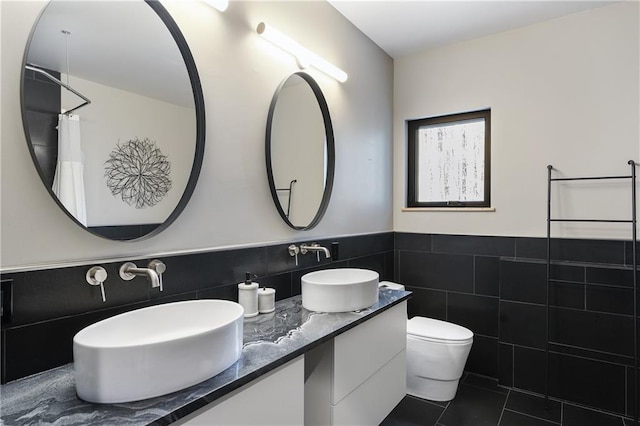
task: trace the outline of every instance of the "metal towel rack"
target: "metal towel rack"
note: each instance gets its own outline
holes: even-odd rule
[[[550,333],[549,318],[550,285],[551,279],[551,222],[589,222],[612,223],[630,223],[632,227],[632,241],[633,309],[634,358],[634,392],[636,403],[634,407],[634,425],[638,425],[638,355],[639,351],[638,344],[637,315],[637,255],[636,251],[637,239],[636,180],[636,162],[630,159],[627,163],[630,167],[631,175],[615,176],[599,176],[564,178],[552,178],[553,165],[548,165],[547,204],[547,234],[546,241],[547,255],[546,264],[547,268],[546,273],[547,278],[546,289],[546,333],[545,356],[545,403],[548,404],[549,392],[549,337]],[[632,218],[628,220],[620,219],[607,220],[601,219],[564,219],[551,217],[551,197],[552,183],[559,181],[600,180],[619,180],[622,179],[630,179],[632,196]]]
[[[290,181],[289,186],[288,188],[276,188],[276,191],[286,191],[289,193],[288,196],[287,208],[286,217],[289,218],[290,216],[291,201],[293,193],[292,190],[293,190],[293,186],[297,181],[297,179],[294,179]]]
[[[25,64],[25,69],[33,71],[45,76],[45,77],[64,88],[68,90],[85,101],[83,103],[71,109],[64,112],[65,115],[68,115],[77,110],[91,103],[90,99],[85,96],[79,92],[44,70],[32,64]]]

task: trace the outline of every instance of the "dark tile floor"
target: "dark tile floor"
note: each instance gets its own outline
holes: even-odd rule
[[[407,395],[396,407],[382,423],[381,426],[558,426],[630,426],[634,423],[621,417],[587,409],[566,403],[551,400],[546,408],[544,398],[515,390],[498,386],[496,381],[476,375],[466,374],[460,384],[455,399],[449,402],[436,402],[424,400]]]

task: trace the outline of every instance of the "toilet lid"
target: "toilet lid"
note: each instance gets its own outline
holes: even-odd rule
[[[407,334],[418,338],[442,341],[453,341],[458,342],[471,340],[473,337],[473,331],[459,325],[435,319],[422,317],[415,317],[407,321]]]

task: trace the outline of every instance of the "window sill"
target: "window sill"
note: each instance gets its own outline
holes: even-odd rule
[[[402,208],[401,211],[404,212],[494,212],[497,210],[493,207],[425,207],[423,208]]]

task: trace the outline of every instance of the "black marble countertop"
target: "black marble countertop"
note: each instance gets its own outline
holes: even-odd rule
[[[244,344],[240,359],[225,371],[201,383],[167,395],[135,402],[111,404],[94,404],[79,400],[76,394],[72,363],[0,386],[0,424],[5,426],[30,425],[57,425],[61,426],[92,425],[166,425],[189,414],[326,341],[342,333],[408,298],[411,292],[386,289],[380,289],[378,304],[359,312],[337,313],[330,314],[310,312],[302,307],[301,297],[297,296],[277,302],[275,312],[244,319]]]

